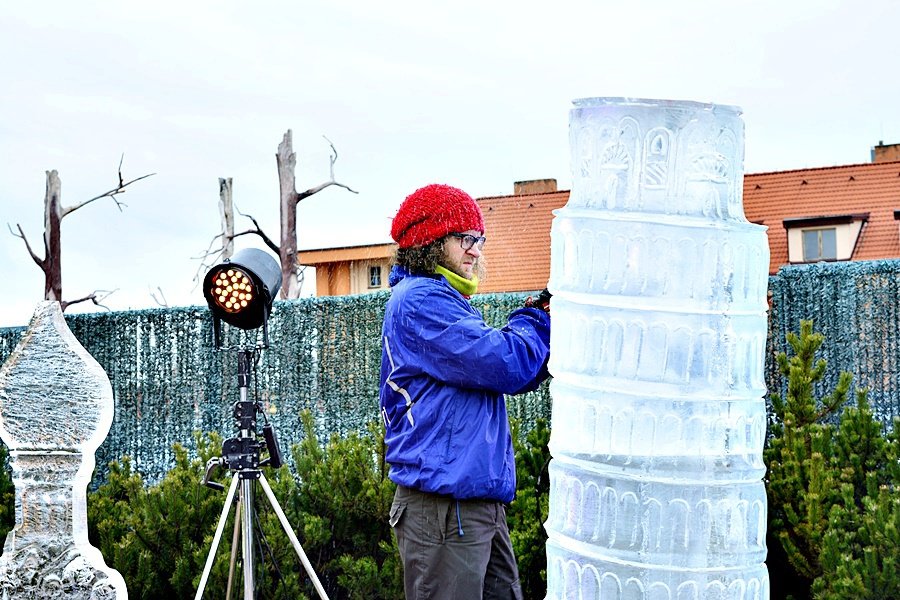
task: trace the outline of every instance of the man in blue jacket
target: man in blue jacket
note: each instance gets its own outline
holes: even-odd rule
[[[384,320],[380,394],[391,480],[398,486],[390,516],[402,558],[406,600],[438,599],[521,598],[518,573],[506,521],[506,505],[513,500],[516,487],[514,456],[504,395],[534,390],[547,376],[550,324],[548,299],[514,311],[503,329],[490,328],[467,299],[477,291],[481,252],[485,242],[483,217],[477,203],[464,191],[447,185],[428,185],[407,196],[393,220],[391,234],[399,246],[389,280],[392,289]]]

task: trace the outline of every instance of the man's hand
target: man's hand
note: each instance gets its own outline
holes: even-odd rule
[[[546,287],[538,296],[537,298],[530,296],[526,299],[525,304],[526,307],[538,308],[550,315],[550,302],[552,295]]]

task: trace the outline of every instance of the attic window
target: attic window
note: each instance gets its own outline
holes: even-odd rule
[[[869,212],[852,214],[786,219],[782,222],[788,234],[788,253],[790,263],[805,263],[825,261],[851,260],[863,228],[869,217]]]
[[[802,230],[802,238],[803,262],[809,262],[837,259],[837,239],[836,228],[813,229]]]

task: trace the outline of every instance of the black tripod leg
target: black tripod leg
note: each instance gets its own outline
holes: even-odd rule
[[[233,502],[234,496],[238,487],[239,475],[236,473],[233,477],[217,527],[213,541],[207,559],[197,592],[195,596],[195,600],[201,600],[206,585],[225,524]]]
[[[261,472],[259,481],[264,491],[284,530],[290,540],[315,588],[321,600],[328,600],[328,597],[315,572],[284,513],[273,493],[264,475]]]

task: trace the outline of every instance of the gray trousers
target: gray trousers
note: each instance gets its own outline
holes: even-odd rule
[[[474,500],[456,500],[398,486],[390,512],[390,523],[395,533],[403,565],[406,600],[521,600],[522,596],[517,566],[508,531],[505,506],[501,502]]]

